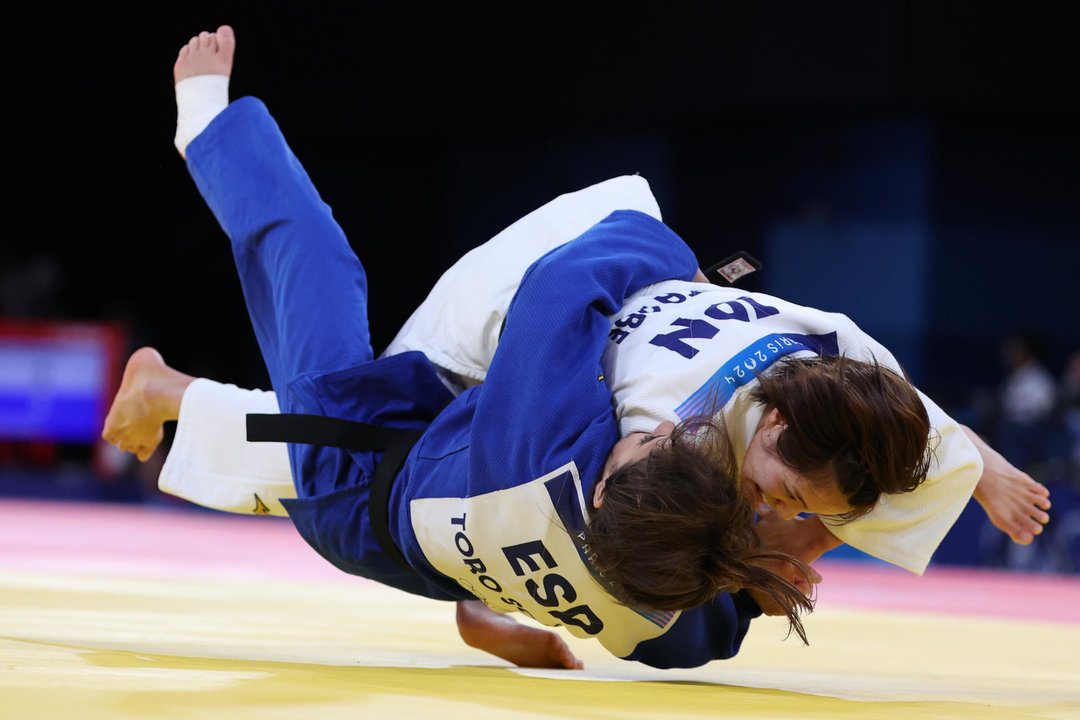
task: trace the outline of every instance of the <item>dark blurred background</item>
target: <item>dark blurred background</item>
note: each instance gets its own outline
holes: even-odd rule
[[[1080,562],[1080,364],[1080,222],[1078,56],[1075,34],[1060,4],[992,6],[973,2],[720,3],[470,3],[450,5],[191,2],[124,13],[101,6],[69,12],[48,5],[12,10],[2,50],[6,176],[0,276],[0,342],[21,351],[61,323],[82,322],[120,346],[119,361],[137,347],[153,344],[181,371],[247,386],[269,385],[246,316],[226,240],[199,197],[172,145],[175,114],[170,70],[177,50],[192,34],[230,22],[240,39],[232,95],[256,94],[269,105],[370,272],[375,345],[384,346],[445,268],[461,254],[556,195],[620,174],[639,172],[649,180],[668,223],[709,263],[737,249],[748,249],[766,264],[754,289],[846,314],[893,350],[923,389],[1055,490],[1055,524],[1033,549],[1006,548],[976,513],[967,513],[938,556],[947,561],[1074,571]],[[137,467],[76,436],[21,436],[11,420],[0,443],[0,493],[167,502],[152,490],[156,461]],[[1018,413],[1010,405],[1010,382],[1028,389],[1051,400]],[[24,371],[0,350],[0,386],[17,384]]]

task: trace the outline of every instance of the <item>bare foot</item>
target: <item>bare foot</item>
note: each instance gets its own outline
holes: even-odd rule
[[[479,601],[460,601],[457,605],[457,625],[462,639],[470,646],[490,653],[521,667],[576,669],[583,669],[583,663],[575,657],[563,639],[554,633],[521,624],[508,615],[495,612]]]
[[[220,75],[229,76],[231,72],[236,44],[235,33],[229,25],[223,25],[213,33],[205,31],[194,37],[180,49],[174,68],[174,83],[198,75]]]
[[[981,505],[995,527],[1004,532],[1015,542],[1022,545],[1030,544],[1043,530],[1043,525],[1051,519],[1047,512],[1051,507],[1048,489],[1014,466],[988,445],[976,434],[965,427],[966,432],[976,445],[984,461],[984,470],[974,492],[974,497]]]
[[[1048,489],[1023,472],[1009,464],[1010,472],[984,472],[974,494],[995,527],[1009,535],[1014,542],[1023,545],[1030,544],[1036,535],[1041,534],[1050,517],[1046,511],[1051,508]]]
[[[136,454],[140,461],[148,460],[162,440],[164,422],[177,419],[184,390],[195,379],[166,365],[161,355],[154,348],[145,347],[136,351],[128,360],[120,387],[106,418],[102,438],[124,451]]]

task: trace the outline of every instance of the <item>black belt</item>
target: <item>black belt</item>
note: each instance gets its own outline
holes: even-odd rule
[[[402,568],[415,573],[391,537],[388,525],[390,492],[394,481],[411,450],[423,433],[419,431],[371,425],[342,419],[316,415],[292,414],[248,414],[247,419],[247,439],[251,442],[278,442],[312,444],[339,448],[354,451],[384,452],[383,458],[376,466],[370,486],[369,513],[373,533],[386,555]],[[761,268],[761,263],[746,252],[739,252],[712,266],[705,273],[707,279],[714,284],[731,286],[741,278]]]
[[[355,451],[385,452],[374,471],[370,485],[369,514],[373,534],[386,555],[402,568],[415,573],[391,537],[389,530],[389,497],[392,486],[410,451],[422,435],[423,431],[387,427],[316,415],[292,414],[247,414],[247,441],[252,442],[283,442],[321,445]]]

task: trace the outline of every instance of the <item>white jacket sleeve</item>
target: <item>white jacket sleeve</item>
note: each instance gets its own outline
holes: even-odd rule
[[[541,256],[577,237],[616,210],[636,210],[661,220],[660,209],[646,180],[639,176],[621,176],[558,197],[515,222],[484,244],[470,251],[446,271],[417,310],[410,316],[384,354],[391,355],[413,350],[422,351],[442,372],[444,378],[467,387],[484,382],[496,349],[507,310],[526,270]]]
[[[928,414],[931,427],[930,446],[933,456],[926,480],[911,493],[883,495],[869,514],[845,524],[831,518],[822,518],[833,534],[848,545],[920,575],[924,572],[934,552],[967,504],[982,473],[983,465],[980,454],[961,426],[923,393],[919,392]],[[875,360],[899,372],[903,369],[886,348],[852,324],[844,334],[855,341],[841,351],[860,360]]]

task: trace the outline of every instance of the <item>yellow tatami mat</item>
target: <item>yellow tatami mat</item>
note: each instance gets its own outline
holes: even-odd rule
[[[1073,579],[977,574],[919,578],[876,568],[822,563],[823,583],[819,608],[807,621],[810,648],[784,637],[783,625],[772,619],[756,620],[738,658],[691,670],[659,671],[609,657],[597,643],[570,638],[574,651],[587,663],[584,671],[522,671],[463,645],[455,631],[452,605],[421,599],[338,573],[306,548],[286,521],[160,510],[4,501],[0,503],[0,718],[225,718],[606,718],[1080,718],[1080,585]],[[995,592],[1012,597],[1012,604],[985,604]],[[954,606],[965,603],[966,587],[974,613],[959,614]],[[940,608],[919,599],[947,598]]]

